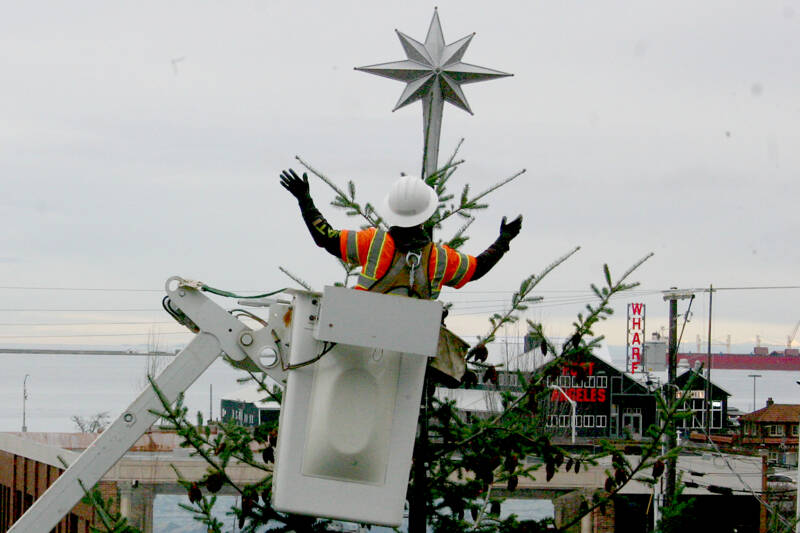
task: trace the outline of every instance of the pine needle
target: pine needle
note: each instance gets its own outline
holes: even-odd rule
[[[309,291],[313,291],[312,287],[306,282],[289,271],[283,267],[279,265],[279,270],[285,274],[288,277],[300,285],[305,289]]]

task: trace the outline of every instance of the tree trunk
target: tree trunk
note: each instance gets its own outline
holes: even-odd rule
[[[428,426],[428,419],[431,402],[432,389],[427,369],[423,387],[422,407],[420,412],[419,431],[415,444],[413,456],[413,474],[412,493],[409,499],[409,533],[425,533],[427,521],[427,496],[428,439],[429,435]]]

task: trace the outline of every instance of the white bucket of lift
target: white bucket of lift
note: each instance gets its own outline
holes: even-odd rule
[[[326,287],[324,295],[296,291],[293,307],[289,364],[298,365],[315,358],[325,349],[326,343],[338,343],[316,363],[290,370],[282,403],[273,485],[273,507],[280,511],[365,523],[399,526],[402,518],[427,358],[436,353],[442,309],[442,303],[377,294],[337,287]]]

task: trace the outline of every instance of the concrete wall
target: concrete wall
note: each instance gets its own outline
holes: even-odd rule
[[[554,520],[557,527],[563,527],[577,516],[585,513],[587,508],[591,506],[593,491],[587,490],[576,490],[553,499],[554,511]],[[585,515],[582,519],[564,531],[568,533],[616,533],[615,508],[614,503],[610,501],[603,509],[598,508]]]

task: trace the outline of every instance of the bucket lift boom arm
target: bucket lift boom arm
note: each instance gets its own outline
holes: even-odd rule
[[[225,353],[236,366],[259,372],[264,372],[279,383],[285,382],[285,373],[280,362],[287,357],[276,338],[286,338],[281,315],[290,310],[288,304],[278,303],[271,306],[269,326],[253,330],[199,291],[199,284],[174,277],[167,281],[166,288],[172,309],[179,310],[199,328],[197,335],[155,379],[155,383],[170,404],[195,382],[220,354]],[[9,533],[37,533],[53,530],[58,523],[84,496],[84,488],[89,491],[158,419],[150,410],[160,411],[163,407],[154,389],[150,387],[144,391],[123,412],[62,474],[10,529]],[[275,353],[274,361],[267,366],[262,363],[261,356],[265,349]]]

